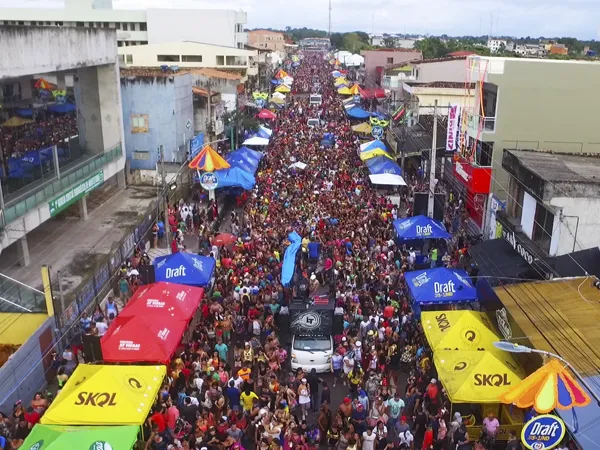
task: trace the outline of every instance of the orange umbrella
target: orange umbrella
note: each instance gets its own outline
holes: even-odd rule
[[[206,145],[200,152],[189,164],[189,168],[201,171],[212,172],[218,170],[230,168],[230,164],[224,159],[209,145]]]
[[[35,83],[34,87],[37,89],[41,89],[48,90],[52,89],[52,86],[54,86],[45,80],[46,79],[41,78]]]

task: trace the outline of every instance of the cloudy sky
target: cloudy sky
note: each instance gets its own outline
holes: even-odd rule
[[[599,39],[600,0],[332,0],[332,31],[351,31],[356,30],[395,33],[403,32],[458,35],[473,35],[488,34],[491,30],[493,35],[532,36],[568,36],[583,39]],[[218,9],[240,9],[248,12],[248,27],[265,27],[282,28],[288,26],[326,29],[328,24],[328,0],[218,0],[112,0],[115,9],[168,8],[214,8],[218,4]],[[62,7],[64,0],[0,0],[0,7]]]

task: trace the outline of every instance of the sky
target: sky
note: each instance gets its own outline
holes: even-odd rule
[[[332,0],[332,32],[360,31],[382,33],[405,33],[463,35],[501,35],[514,36],[575,37],[581,39],[600,39],[598,19],[600,15],[600,0],[594,0]],[[113,0],[114,9],[175,8],[211,8],[243,10],[248,13],[248,28],[267,27],[283,29],[287,26],[315,28],[326,30],[328,26],[328,0],[220,0],[216,2],[212,0]],[[30,8],[62,7],[64,0],[0,0],[0,7]]]

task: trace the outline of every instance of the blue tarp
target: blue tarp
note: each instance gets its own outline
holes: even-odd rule
[[[264,127],[260,127],[257,133],[256,133],[252,136],[256,136],[267,139],[270,139],[271,136],[272,135],[268,133]]]
[[[214,258],[187,253],[179,252],[177,253],[156,258],[153,263],[155,270],[155,281],[159,282],[163,281],[193,286],[203,287],[208,286],[212,279],[216,263]]]
[[[392,160],[385,156],[378,156],[365,161],[365,162],[371,174],[387,174],[402,175],[402,171],[399,165]]]
[[[291,243],[285,251],[283,259],[281,278],[282,285],[288,287],[294,275],[295,267],[296,255],[301,246],[302,238],[294,231],[288,235],[288,238]]]
[[[254,176],[243,168],[234,166],[229,169],[218,170],[213,173],[217,176],[218,182],[217,189],[233,187],[239,187],[245,190],[252,190],[256,182]]]
[[[20,109],[16,109],[16,114],[22,117],[32,117],[33,115],[33,109],[29,108],[18,108]]]
[[[370,117],[371,113],[365,110],[360,107],[354,107],[347,110],[346,111],[348,115],[349,116],[353,118],[362,119]]]
[[[600,427],[597,426],[600,421],[600,406],[594,400],[593,393],[590,393],[589,390],[582,386],[592,400],[588,406],[575,408],[576,416],[576,422],[572,410],[561,410],[557,409],[556,411],[566,424],[570,430],[574,430],[578,426],[578,431],[572,434],[583,449],[590,449],[597,448],[600,441]],[[598,392],[600,384],[600,376],[585,376],[584,379],[588,385]]]
[[[361,152],[377,149],[381,149],[387,151],[389,150],[386,146],[382,141],[378,140],[374,140],[372,141],[371,141],[361,145]]]
[[[262,152],[257,151],[250,149],[246,147],[242,147],[232,152],[227,155],[226,159],[229,164],[233,167],[237,167],[242,169],[250,174],[254,175],[256,172],[260,161],[264,155]]]
[[[471,282],[467,273],[463,270],[455,270],[442,267],[437,268],[406,272],[406,278],[408,287],[414,302],[421,305],[431,303],[443,304],[454,303],[463,303],[477,300],[477,291]]]
[[[402,219],[398,219],[393,222],[394,227],[397,233],[397,237],[400,239],[432,239],[442,238],[447,239],[451,237],[443,225],[439,222],[426,216],[421,215]]]
[[[58,104],[50,105],[47,107],[48,111],[56,113],[65,113],[72,112],[76,110],[76,106],[74,104],[70,103],[66,103],[62,104]]]

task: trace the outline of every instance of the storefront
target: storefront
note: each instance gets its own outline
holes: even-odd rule
[[[491,172],[491,167],[481,167],[475,166],[456,153],[452,163],[452,172],[455,183],[452,183],[458,188],[458,192],[463,195],[465,200],[467,209],[472,220],[482,231],[484,227],[484,221],[488,197],[490,192]]]

